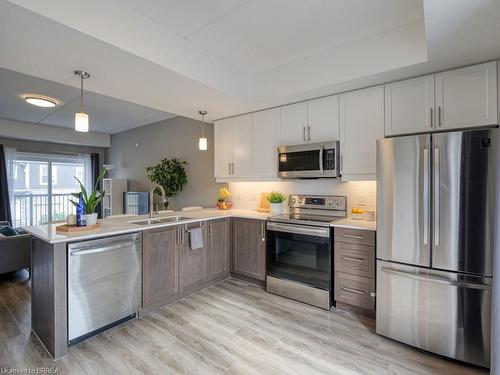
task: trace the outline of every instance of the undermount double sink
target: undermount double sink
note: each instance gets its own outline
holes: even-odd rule
[[[130,223],[138,225],[151,225],[155,224],[168,223],[179,222],[192,219],[190,217],[176,216],[170,216],[172,217],[157,218],[135,221],[130,222]]]

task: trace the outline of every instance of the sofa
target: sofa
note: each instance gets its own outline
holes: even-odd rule
[[[12,272],[25,268],[30,270],[31,266],[31,254],[32,238],[31,234],[25,233],[19,230],[18,231],[20,234],[12,236],[0,236],[0,274]],[[10,222],[4,222],[0,221],[0,226],[9,226]]]

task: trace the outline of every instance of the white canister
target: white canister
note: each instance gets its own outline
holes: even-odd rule
[[[76,225],[77,221],[76,219],[76,215],[72,214],[71,214],[67,216],[67,220],[66,221],[68,226],[71,226]]]
[[[89,226],[93,225],[97,223],[97,218],[98,214],[97,213],[93,213],[91,214],[87,214],[86,217],[86,225]]]
[[[375,221],[375,211],[371,210],[366,210],[365,213],[365,220],[370,221]]]
[[[270,203],[270,213],[273,214],[279,214],[283,213],[283,203]]]

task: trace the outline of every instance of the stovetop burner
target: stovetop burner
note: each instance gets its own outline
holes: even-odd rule
[[[287,213],[269,217],[268,220],[270,221],[287,223],[291,223],[307,225],[323,226],[327,227],[334,221],[342,219],[344,217],[340,217],[331,215],[320,215],[308,213]]]
[[[346,217],[346,196],[321,196],[291,195],[289,198],[289,206],[290,212],[269,217],[269,221],[302,225],[318,226],[327,227],[333,222]]]

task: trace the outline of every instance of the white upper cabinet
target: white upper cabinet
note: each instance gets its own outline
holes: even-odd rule
[[[385,135],[393,135],[427,132],[433,130],[435,123],[434,98],[434,75],[430,75],[393,83],[385,85]]]
[[[307,142],[307,103],[304,102],[294,104],[281,107],[281,145],[289,145],[305,143]]]
[[[277,177],[277,149],[280,144],[281,129],[280,112],[280,108],[273,109],[257,112],[253,114],[253,133],[252,137],[253,149],[253,176],[258,177]]]
[[[436,99],[437,121],[437,129],[450,129],[498,124],[497,78],[497,66],[496,61],[482,64],[436,74],[435,79]]]
[[[224,179],[238,177],[248,177],[252,176],[252,115],[245,115],[227,119],[214,121],[214,173],[216,178]]]
[[[233,118],[219,120],[214,122],[214,173],[216,178],[226,178],[230,176],[232,159],[233,159]]]
[[[379,86],[371,88],[360,90],[340,95],[340,136],[341,168],[342,180],[346,181],[355,180],[376,180],[376,140],[384,137],[384,86]]]
[[[319,142],[337,140],[339,139],[339,99],[338,95],[336,95],[308,101],[307,104],[308,119],[306,135],[308,142]]]
[[[247,114],[249,115],[238,116],[233,119],[233,158],[231,172],[232,177],[252,177],[252,114]]]

